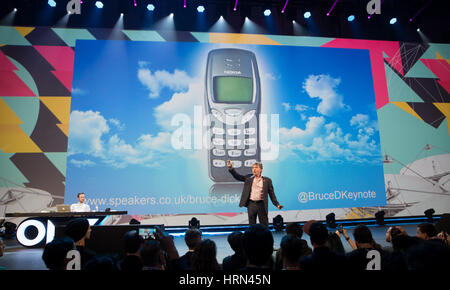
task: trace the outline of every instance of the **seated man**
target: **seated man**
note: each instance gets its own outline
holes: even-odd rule
[[[71,212],[90,212],[90,208],[88,204],[85,203],[85,195],[82,191],[80,194],[79,192],[77,196],[78,200],[78,203],[74,204],[73,203],[70,207]]]

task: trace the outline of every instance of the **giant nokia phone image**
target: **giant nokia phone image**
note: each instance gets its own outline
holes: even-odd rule
[[[250,51],[239,49],[225,48],[227,49],[216,49],[209,52],[207,60],[205,94],[206,109],[205,113],[209,116],[208,133],[209,138],[208,159],[209,176],[213,182],[237,182],[228,171],[227,160],[231,160],[236,171],[242,175],[250,174],[253,163],[260,161],[259,122],[259,117],[261,105],[261,91],[259,74],[255,54]]]

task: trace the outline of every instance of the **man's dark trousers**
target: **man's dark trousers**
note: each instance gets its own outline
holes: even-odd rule
[[[269,225],[268,216],[265,210],[264,200],[259,201],[255,201],[249,200],[248,207],[247,206],[248,213],[249,225],[257,224],[256,223],[256,218],[258,217],[260,224],[267,226]]]

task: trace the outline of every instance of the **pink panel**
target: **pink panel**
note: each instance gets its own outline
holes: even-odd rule
[[[17,70],[16,66],[6,57],[2,51],[0,51],[0,71],[12,71]]]
[[[65,87],[70,91],[72,90],[72,83],[73,75],[73,71],[52,71],[52,72]]]
[[[32,90],[30,90],[24,82],[12,71],[0,71],[0,96],[35,96]]]
[[[335,39],[323,45],[323,47],[345,48],[354,49],[365,49],[369,50],[371,62],[377,110],[379,109],[389,102],[389,98],[386,79],[383,52],[389,56],[386,60],[396,71],[403,75],[403,68],[401,59],[399,43],[398,42],[384,41],[377,41],[353,39]]]
[[[434,75],[438,77],[439,79],[438,83],[448,92],[450,93],[450,65],[446,60],[442,59],[421,59],[422,63],[424,63],[427,67],[429,69],[434,73]]]
[[[233,217],[237,215],[237,213],[214,213],[209,215],[216,215],[229,217]]]
[[[35,49],[53,66],[56,71],[73,71],[74,59],[74,52],[72,48],[65,46],[34,46]]]

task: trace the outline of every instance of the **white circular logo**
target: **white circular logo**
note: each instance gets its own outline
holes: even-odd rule
[[[307,192],[306,194],[306,192],[302,192],[298,195],[298,199],[300,203],[304,203],[308,202]]]

